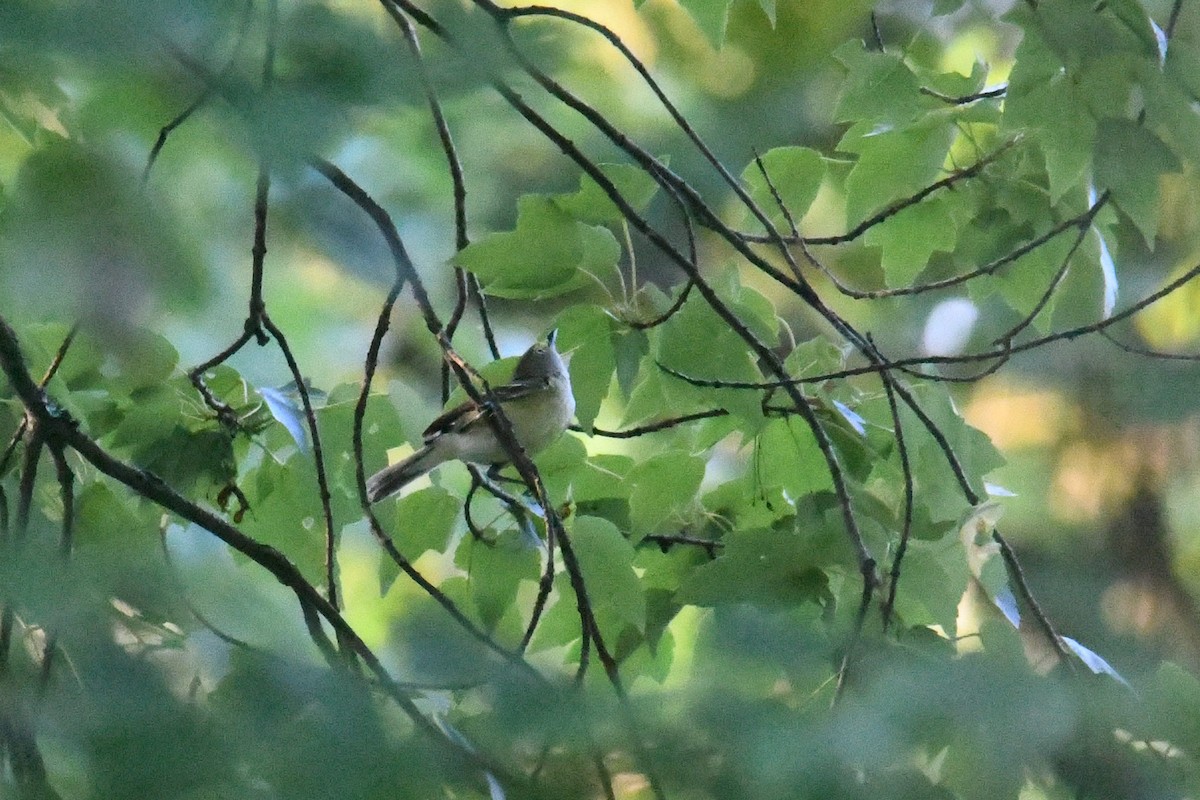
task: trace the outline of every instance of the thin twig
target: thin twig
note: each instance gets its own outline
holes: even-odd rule
[[[623,320],[630,328],[637,330],[647,330],[663,324],[676,314],[683,306],[694,286],[694,282],[689,279],[683,288],[669,307],[661,314],[647,321]]]
[[[1008,569],[1008,573],[1026,607],[1030,611],[1038,625],[1060,655],[1073,667],[1074,662],[1068,657],[1069,652],[1061,637],[1055,629],[1049,618],[1034,596],[1014,551],[998,529],[993,529],[992,538],[999,546],[1001,555]]]
[[[680,130],[738,198],[766,228],[770,228],[769,220],[741,183],[725,166],[669,97],[644,64],[615,32],[602,24],[583,15],[561,9],[537,5],[502,9],[490,0],[476,0],[500,25],[508,47],[529,74],[549,91],[586,117],[618,145],[635,156],[651,176],[673,179],[681,191],[686,185],[669,171],[664,164],[637,147],[592,109],[568,93],[525,58],[512,42],[507,29],[508,20],[526,16],[540,16],[562,19],[596,32],[620,53],[652,92]],[[698,194],[689,191],[689,202],[702,204]],[[706,217],[716,219],[710,210]]]
[[[666,194],[671,200],[684,224],[687,249],[687,259],[694,264],[699,263],[695,229],[691,213],[687,206],[677,192],[670,191]],[[637,321],[623,320],[635,330],[648,330],[663,324],[673,317],[684,305],[694,287],[694,281],[689,278],[675,300],[663,313],[648,321]],[[636,286],[632,289],[636,294],[638,290]]]
[[[1164,33],[1168,43],[1172,40],[1181,10],[1182,10],[1183,0],[1174,0]]]
[[[716,557],[716,550],[725,546],[723,541],[692,536],[684,534],[648,534],[638,542],[638,546],[649,543],[657,545],[664,553],[669,551],[672,546],[678,545],[695,546],[703,548],[711,559]]]
[[[543,614],[551,592],[556,572],[556,557],[557,539],[554,529],[547,526],[546,559],[539,582],[537,594],[519,646],[519,652],[526,652]]]
[[[900,539],[891,565],[887,596],[881,608],[883,630],[887,631],[892,620],[898,584],[901,574],[901,565],[906,552],[911,534],[914,508],[914,479],[903,429],[903,424],[897,405],[892,375],[884,371],[881,376],[893,424],[893,432],[902,471],[904,487],[903,510],[903,519]]]
[[[593,751],[593,763],[596,769],[598,778],[606,800],[616,800],[616,796],[613,787],[613,776],[604,761],[603,755],[598,751]]]
[[[455,250],[460,251],[469,245],[466,215],[466,190],[463,170],[449,126],[425,64],[419,40],[412,22],[395,6],[385,5],[388,13],[400,28],[413,58],[443,153],[446,159],[452,182],[455,229]],[[445,325],[446,339],[452,341],[465,312],[470,294],[466,271],[460,267],[454,267],[456,303]],[[451,374],[449,363],[442,362],[442,398],[445,403],[450,393]]]
[[[314,464],[325,529],[325,565],[327,588],[327,597],[333,607],[339,607],[337,584],[336,551],[336,530],[332,507],[332,499],[322,441],[315,411],[307,385],[285,336],[265,311],[262,318],[263,324],[277,343],[292,375],[301,403],[312,445],[312,459]]]
[[[839,292],[855,299],[876,299],[917,295],[962,285],[979,277],[993,274],[1039,248],[1069,229],[1077,227],[1092,215],[1090,209],[1056,225],[1051,229],[985,265],[950,277],[922,283],[915,283],[898,287],[873,290],[858,290],[844,283],[829,270],[825,268],[806,250],[806,255],[835,285]]]
[[[620,439],[629,439],[673,428],[693,421],[727,416],[729,412],[725,409],[717,408],[683,415],[624,430],[617,431],[595,428],[588,431],[577,425],[572,425],[571,429],[580,432],[602,437]]]
[[[951,105],[965,105],[985,99],[992,99],[1002,97],[1007,93],[1007,85],[1002,85],[997,87],[965,95],[954,96],[941,93],[925,86],[919,89],[920,93],[937,99]]]
[[[1200,276],[1200,262],[1172,281],[1128,307],[1096,322],[1062,330],[1016,344],[1010,344],[989,352],[949,356],[918,356],[887,360],[883,363],[851,367],[807,377],[793,377],[764,381],[748,381],[700,378],[680,372],[657,362],[660,369],[695,386],[757,390],[814,384],[860,375],[876,373],[883,370],[938,365],[970,364],[1010,358],[1016,355],[1043,348],[1049,344],[1073,340],[1102,331],[1137,314]]]
[[[575,593],[585,645],[590,638],[597,640],[599,632],[578,564],[560,519],[549,499],[536,467],[513,434],[511,423],[485,383],[482,393],[472,382],[475,372],[455,351],[445,336],[444,330],[386,212],[358,186],[333,165],[318,158],[313,164],[373,219],[384,235],[397,260],[398,282],[406,280],[413,287],[414,297],[430,331],[436,338],[464,390],[473,402],[490,403],[497,411],[486,418],[516,469],[544,510],[547,528],[558,538]],[[436,23],[424,12],[406,0],[382,0],[385,7],[392,6],[407,13],[423,25]],[[596,644],[599,657],[609,677],[621,692],[616,662],[600,639]],[[359,461],[359,483],[361,502],[369,520],[375,519],[367,503],[360,456]],[[435,31],[444,31],[438,25]],[[518,657],[517,663],[524,664]]]
[[[51,440],[48,444],[48,449],[55,467],[61,503],[63,507],[60,531],[60,554],[64,559],[68,558],[73,549],[75,518],[74,474],[71,470],[61,445]]]
[[[1123,342],[1117,339],[1108,330],[1100,330],[1099,334],[1120,350],[1129,353],[1156,359],[1195,362],[1200,361],[1200,354],[1184,353],[1172,353]]]
[[[884,52],[884,44],[882,34],[879,26],[878,17],[876,10],[872,9],[869,15],[869,20],[871,31],[872,43],[877,52]]]
[[[193,101],[181,112],[161,128],[148,155],[141,179],[143,184],[147,183],[154,166],[170,135],[181,125],[189,119],[213,97],[216,87],[211,83],[206,83]],[[245,0],[233,48],[225,64],[217,74],[218,80],[223,81],[231,71],[246,39],[246,33],[249,27],[250,16],[254,6],[253,0]]]
[[[787,206],[769,173],[761,156],[758,151],[754,149],[754,162],[766,184],[774,202],[784,217],[789,227],[789,234],[792,239],[797,240],[801,238],[796,220]]]
[[[1032,323],[1049,302],[1065,276],[1074,255],[1090,230],[1094,218],[1107,203],[1111,196],[1110,191],[1106,189],[1079,221],[1077,234],[1069,249],[1062,259],[1061,264],[1045,290],[1029,312],[1015,325],[995,339],[993,344],[1002,346],[1010,342],[1023,330]]]
[[[973,506],[977,506],[983,499],[971,486],[964,467],[945,435],[918,403],[913,395],[902,384],[894,383],[893,389],[916,415],[937,443],[953,473],[965,498]],[[1041,629],[1045,632],[1060,654],[1066,654],[1066,648],[1050,620],[1036,599],[1014,552],[996,528],[991,535],[999,545],[1011,579]]]
[[[79,326],[77,322],[70,329],[60,344],[38,384],[40,388],[44,389],[58,372],[78,332]],[[17,445],[25,435],[29,421],[29,417],[22,417],[0,458],[0,474],[6,470]]]

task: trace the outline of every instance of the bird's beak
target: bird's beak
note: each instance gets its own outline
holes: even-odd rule
[[[555,346],[558,333],[557,329],[552,329],[547,336],[547,342],[549,346],[553,347]]]

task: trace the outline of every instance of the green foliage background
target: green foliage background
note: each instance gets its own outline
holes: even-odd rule
[[[487,2],[372,3],[305,0],[8,1],[0,7],[0,430],[8,446],[0,465],[0,795],[75,798],[355,797],[1161,798],[1195,796],[1200,745],[1200,618],[1194,605],[1196,434],[1195,304],[1200,16],[1183,4],[1147,0],[869,3],[788,0],[568,3],[506,12]],[[512,362],[491,363],[479,293],[503,355],[554,326],[569,351],[580,425],[535,460],[544,495],[515,515],[452,464],[367,516],[360,481],[413,441],[452,389],[434,330],[466,301],[452,348],[496,383]],[[954,297],[979,312],[959,359],[926,357],[921,340],[936,305]],[[458,204],[437,115],[452,135],[466,193]],[[208,399],[188,376],[245,333],[244,346],[201,373]],[[261,295],[252,286],[255,236],[265,237]],[[44,396],[21,392],[23,373],[46,380]],[[385,239],[391,223],[417,271]],[[417,30],[419,59],[397,19]]]

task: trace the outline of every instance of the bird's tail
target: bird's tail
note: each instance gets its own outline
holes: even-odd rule
[[[368,501],[373,504],[397,492],[410,482],[432,469],[444,461],[445,457],[431,446],[427,444],[404,460],[381,470],[370,477],[366,483]]]

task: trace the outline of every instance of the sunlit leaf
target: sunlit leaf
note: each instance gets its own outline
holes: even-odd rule
[[[439,487],[428,487],[403,496],[396,504],[395,512],[386,531],[396,544],[397,549],[412,561],[427,550],[442,551],[447,547],[452,530],[461,512],[461,506],[458,500]],[[385,555],[380,561],[380,584],[381,594],[385,594],[400,572],[394,560]]]
[[[704,461],[682,453],[667,453],[647,460],[632,468],[626,477],[632,487],[629,501],[634,537],[638,538],[654,531],[665,521],[684,512],[692,504],[704,473]]]
[[[933,118],[907,127],[861,123],[851,126],[838,145],[840,150],[856,154],[858,158],[846,181],[848,220],[852,226],[889,203],[916,193],[939,177],[954,135],[953,128],[943,120]]]
[[[619,207],[595,179],[585,175],[581,179],[579,191],[573,194],[560,196],[554,199],[556,205],[581,222],[596,225],[617,225],[625,219]],[[657,193],[659,187],[656,181],[640,168],[626,164],[603,164],[598,167],[625,201],[636,211],[643,211]]]
[[[786,235],[789,231],[788,218],[798,224],[816,197],[825,176],[825,159],[817,152],[805,147],[781,147],[765,152],[758,161],[750,164],[743,170],[742,179],[748,186],[752,197],[780,232]],[[778,208],[781,201],[784,209]]]
[[[687,10],[713,47],[720,49],[724,41],[725,29],[728,18],[730,0],[680,0],[680,5]]]
[[[516,227],[513,231],[489,234],[455,255],[456,263],[477,275],[488,293],[499,297],[534,298],[559,295],[592,283],[587,274],[606,275],[615,264],[621,250],[610,231],[578,222],[560,208],[552,198],[530,195],[521,199]]]

